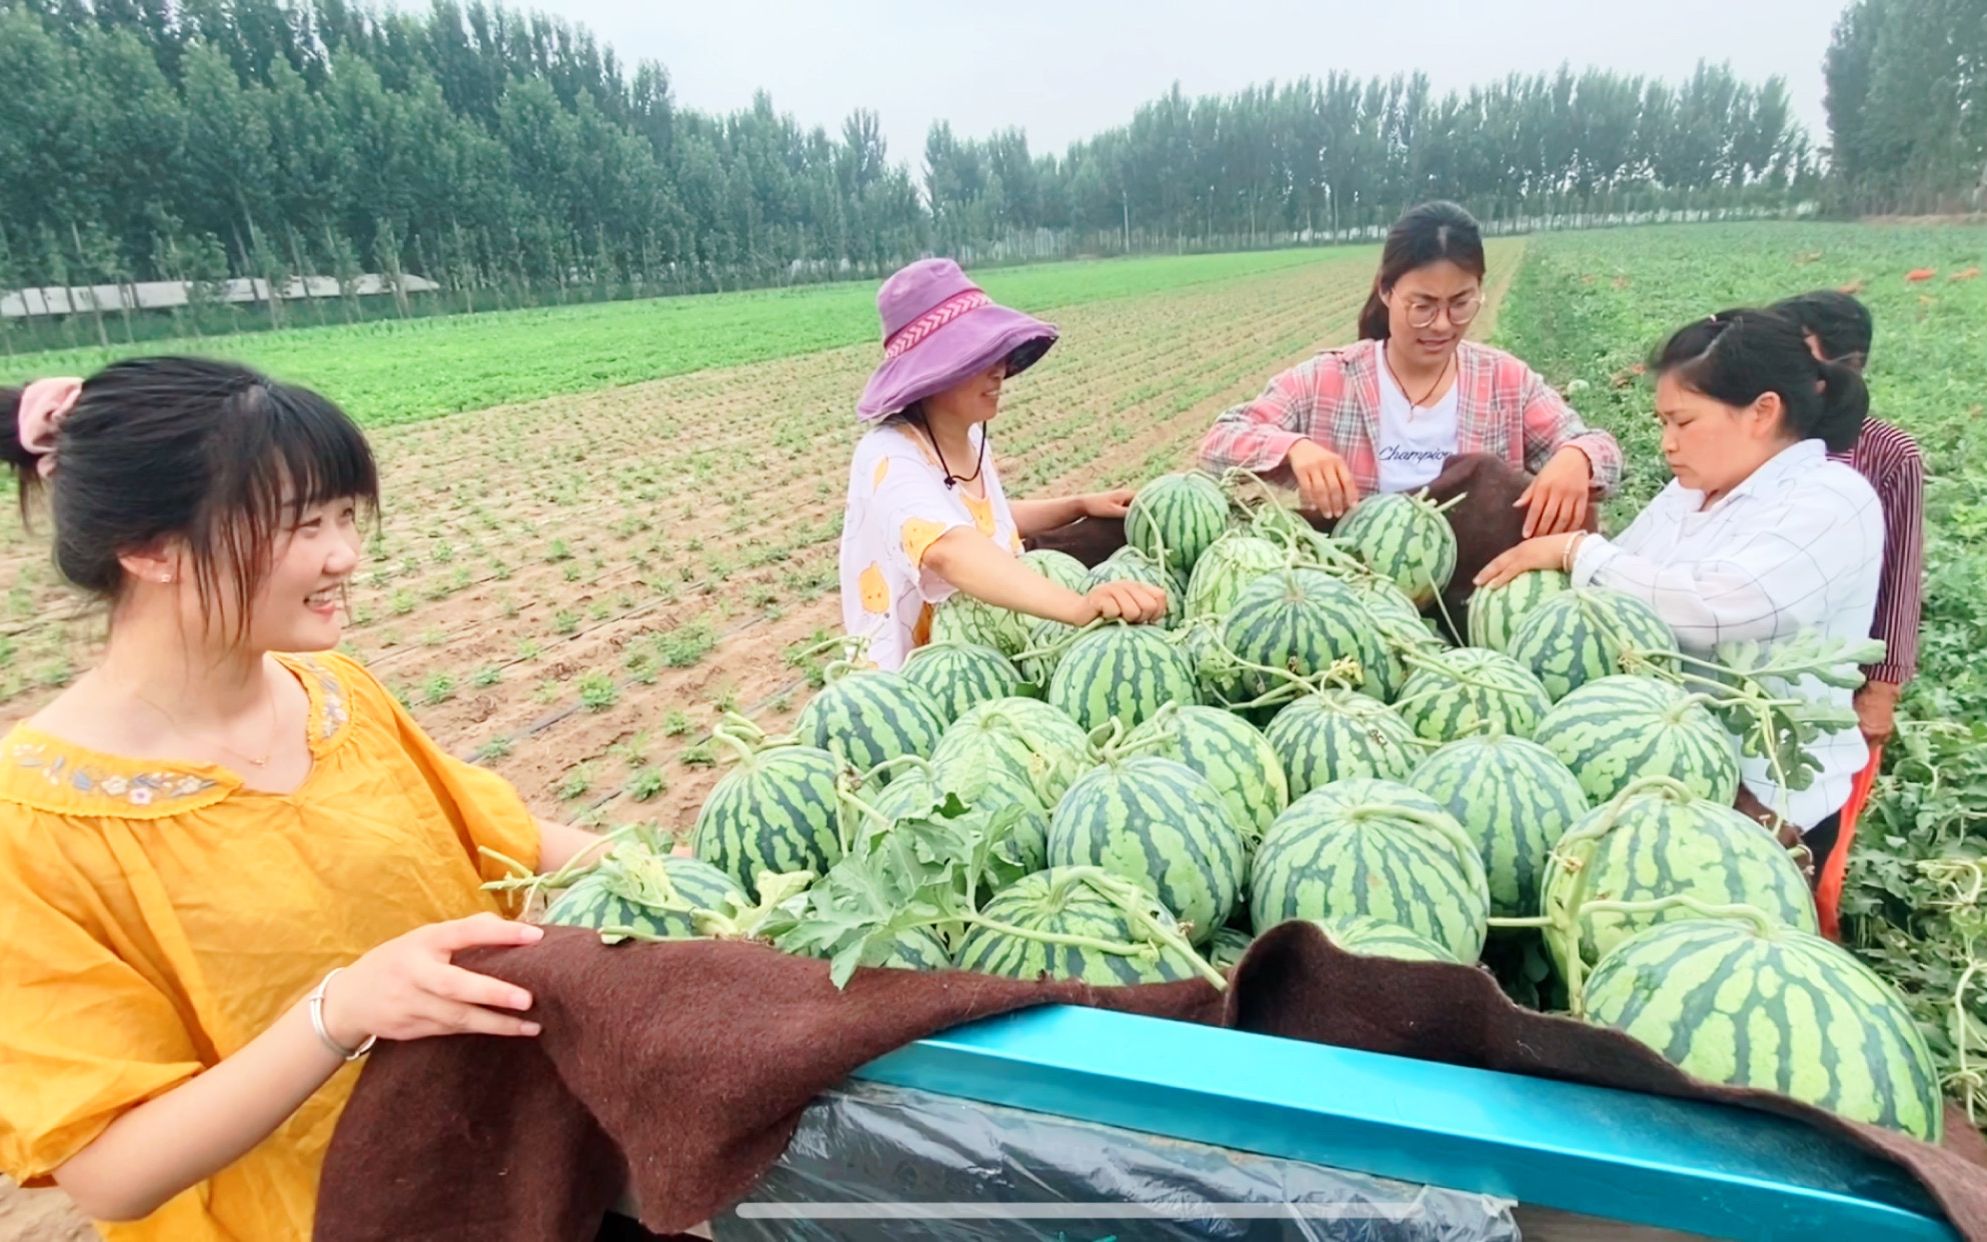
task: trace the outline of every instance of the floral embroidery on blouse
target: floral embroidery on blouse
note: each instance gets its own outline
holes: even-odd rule
[[[189,768],[155,767],[133,772],[131,763],[118,764],[112,756],[95,756],[61,744],[59,740],[42,741],[24,726],[6,750],[7,782],[15,794],[37,804],[51,796],[60,798],[76,811],[75,798],[105,799],[125,807],[142,809],[145,818],[180,812],[185,800],[204,797],[206,803],[227,794],[234,784]],[[312,701],[314,744],[329,743],[351,719],[348,692],[333,669],[308,656],[281,657],[302,676]],[[39,797],[29,791],[44,790]]]
[[[342,684],[333,672],[308,656],[295,657],[295,662],[311,674],[317,680],[321,706],[318,737],[321,741],[331,739],[350,718]]]
[[[160,800],[191,797],[213,788],[217,782],[185,771],[161,769],[131,774],[117,773],[76,761],[69,755],[52,753],[40,743],[23,742],[15,745],[11,758],[15,766],[36,773],[52,787],[117,799],[133,806],[148,807]]]

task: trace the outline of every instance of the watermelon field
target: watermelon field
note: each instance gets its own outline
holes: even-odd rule
[[[350,600],[348,643],[446,746],[511,778],[540,813],[624,833],[608,865],[542,882],[552,918],[626,936],[747,933],[836,963],[1056,973],[1110,982],[1218,975],[1254,934],[1289,917],[1316,920],[1351,951],[1489,965],[1515,997],[1621,1027],[1702,1076],[1757,1083],[1926,1138],[1937,1134],[1942,1091],[1987,1116],[1987,868],[1987,679],[1973,654],[1987,633],[1986,229],[1972,224],[1687,225],[1493,242],[1490,306],[1473,331],[1522,355],[1626,447],[1631,467],[1608,519],[1617,527],[1666,481],[1639,363],[1665,332],[1695,315],[1821,286],[1856,289],[1877,315],[1873,406],[1920,438],[1931,472],[1925,661],[1850,868],[1845,951],[1820,939],[1806,884],[1789,855],[1731,810],[1744,732],[1776,763],[1799,765],[1798,716],[1745,668],[1694,669],[1653,612],[1536,577],[1474,607],[1468,645],[1451,647],[1421,617],[1441,570],[1447,519],[1408,497],[1367,504],[1330,539],[1315,535],[1245,481],[1181,475],[1208,421],[1283,366],[1351,335],[1376,252],[1349,248],[1058,265],[988,273],[988,291],[1058,322],[1062,344],[1012,389],[995,433],[1013,495],[1148,483],[1111,572],[1168,585],[1179,601],[1167,630],[1088,629],[939,614],[942,639],[896,677],[834,664],[835,559],[855,396],[877,352],[868,285],[729,295],[188,341],[320,386],[375,430],[387,501]],[[13,525],[0,564],[0,715],[19,719],[87,664],[102,622],[64,601],[35,537]],[[100,355],[11,358],[4,377],[87,369]],[[1083,566],[1038,553],[1037,568],[1080,584]]]

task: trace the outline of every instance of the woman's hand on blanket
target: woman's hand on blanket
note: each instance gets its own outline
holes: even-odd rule
[[[1327,517],[1335,519],[1341,517],[1359,501],[1359,489],[1345,460],[1338,454],[1307,439],[1300,439],[1292,446],[1285,459],[1297,483],[1302,503]]]
[[[1121,488],[1109,491],[1085,494],[1078,497],[1078,505],[1083,516],[1092,519],[1120,519],[1126,516],[1128,508],[1134,497],[1133,489]]]
[[[1163,589],[1136,581],[1114,581],[1101,584],[1085,593],[1084,600],[1089,615],[1084,621],[1099,619],[1120,619],[1136,625],[1163,620],[1167,611],[1167,596]]]
[[[1569,558],[1568,554],[1572,544],[1581,538],[1584,532],[1576,531],[1571,533],[1542,536],[1524,540],[1492,560],[1472,580],[1478,589],[1501,587],[1527,571],[1563,568]]]
[[[323,1015],[327,1030],[343,1046],[356,1049],[369,1036],[400,1041],[451,1034],[538,1035],[539,1025],[502,1011],[527,1011],[533,1003],[529,991],[452,965],[452,955],[470,948],[531,945],[543,937],[542,928],[486,914],[419,927],[371,950],[334,978],[325,992]]]
[[[1528,509],[1522,533],[1528,538],[1580,530],[1585,527],[1592,483],[1592,466],[1586,454],[1578,446],[1568,445],[1561,448],[1545,465],[1512,507]]]

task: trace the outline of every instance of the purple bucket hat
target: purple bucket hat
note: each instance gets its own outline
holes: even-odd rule
[[[996,304],[950,259],[932,258],[910,263],[885,280],[876,298],[884,332],[884,360],[871,377],[857,405],[859,419],[866,422],[880,419],[987,369],[1005,356],[1012,376],[1037,361],[1058,337],[1056,326]]]

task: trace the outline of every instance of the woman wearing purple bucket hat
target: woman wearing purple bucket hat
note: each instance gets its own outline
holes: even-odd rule
[[[884,282],[877,299],[884,332],[884,357],[858,403],[858,417],[871,427],[855,451],[839,555],[845,630],[868,641],[864,657],[882,669],[895,669],[928,638],[933,607],[956,592],[1017,612],[1079,625],[1104,617],[1143,623],[1165,615],[1165,593],[1143,584],[1120,581],[1079,594],[1034,572],[1017,560],[1024,538],[1087,518],[1121,518],[1132,497],[1130,490],[1009,503],[1002,489],[984,424],[997,414],[1004,382],[1037,362],[1058,337],[1055,326],[995,303],[949,259],[926,259],[907,265]]]

